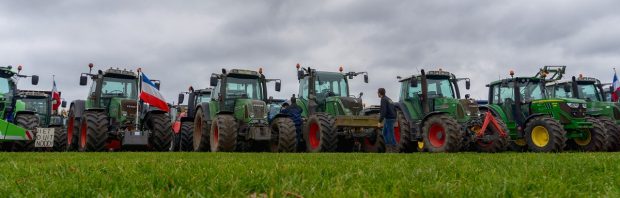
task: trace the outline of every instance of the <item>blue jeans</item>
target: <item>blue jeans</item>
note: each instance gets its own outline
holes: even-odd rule
[[[395,119],[384,119],[383,129],[383,133],[386,145],[395,145],[397,144],[394,136],[394,125]]]

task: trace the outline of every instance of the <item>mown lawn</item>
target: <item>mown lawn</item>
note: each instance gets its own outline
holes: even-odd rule
[[[45,197],[150,197],[154,196],[169,197],[246,197],[251,195],[275,197],[488,197],[620,197],[620,153],[580,153],[546,154],[513,153],[495,154],[462,153],[452,154],[362,154],[358,153],[328,154],[217,153],[0,153],[0,197],[36,196]]]

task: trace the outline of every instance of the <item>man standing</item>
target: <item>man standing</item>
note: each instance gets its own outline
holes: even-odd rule
[[[290,100],[290,106],[286,103],[283,104],[283,109],[281,112],[290,116],[293,121],[295,125],[297,137],[297,150],[300,151],[304,151],[305,145],[303,145],[303,139],[301,131],[302,123],[303,122],[301,116],[302,111],[303,111],[301,107],[296,104],[296,98],[294,95]]]
[[[380,105],[380,119],[383,123],[383,134],[386,146],[386,152],[399,152],[396,141],[394,135],[394,123],[396,119],[396,111],[393,103],[391,99],[385,95],[385,88],[378,88],[378,95],[381,100]],[[381,125],[379,123],[379,128]]]

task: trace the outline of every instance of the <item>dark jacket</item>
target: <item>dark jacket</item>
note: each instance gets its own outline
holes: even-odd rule
[[[396,110],[394,105],[392,101],[389,97],[385,96],[384,95],[381,99],[380,108],[380,121],[382,121],[385,119],[395,119],[396,117]]]
[[[300,107],[295,103],[293,103],[293,104],[286,108],[281,110],[281,113],[289,115],[295,124],[296,126],[300,126],[302,124],[302,120],[301,115],[302,111],[303,111],[301,107]]]

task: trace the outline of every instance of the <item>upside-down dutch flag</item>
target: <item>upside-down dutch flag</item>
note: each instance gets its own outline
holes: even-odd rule
[[[139,98],[146,103],[147,103],[152,106],[156,107],[164,111],[169,112],[169,108],[163,97],[159,92],[154,84],[143,72],[141,75],[142,80],[141,81],[141,89]]]
[[[61,104],[61,101],[60,92],[58,92],[55,80],[53,80],[52,97],[53,101],[55,101],[55,102],[52,107],[52,110],[57,110]]]
[[[617,102],[619,98],[618,92],[620,91],[620,81],[619,81],[616,73],[614,70],[614,74],[612,84],[612,90],[613,90],[611,94],[613,103],[614,102]]]

